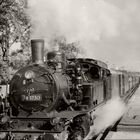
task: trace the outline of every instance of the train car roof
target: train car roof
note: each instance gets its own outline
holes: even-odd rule
[[[81,62],[85,62],[97,65],[105,69],[109,69],[108,68],[107,64],[99,60],[97,60],[89,58],[72,58],[67,60],[72,61],[76,61]]]
[[[112,69],[111,67],[110,72],[113,74],[123,74],[123,72],[118,70]]]
[[[135,75],[140,76],[140,73],[138,72],[129,71],[125,70],[119,70],[112,68],[110,70],[112,74],[122,74]]]

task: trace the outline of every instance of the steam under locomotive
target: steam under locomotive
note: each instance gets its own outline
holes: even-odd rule
[[[91,125],[94,125],[94,117],[90,115],[98,108],[104,105],[107,101],[116,96],[119,96],[122,100],[127,101],[139,85],[139,75],[135,73],[123,71],[115,72],[115,74],[111,74],[110,70],[108,69],[106,64],[98,60],[91,59],[85,58],[78,58],[66,59],[65,55],[58,51],[48,52],[47,57],[47,61],[44,61],[44,41],[39,39],[40,40],[31,40],[32,56],[32,63],[21,69],[16,72],[12,79],[10,83],[10,91],[8,96],[3,100],[1,100],[0,109],[0,132],[1,139],[10,140],[10,139],[19,140],[42,140],[46,139],[48,133],[60,133],[65,130],[68,131],[68,140],[76,140],[80,137],[82,140],[88,134]]]

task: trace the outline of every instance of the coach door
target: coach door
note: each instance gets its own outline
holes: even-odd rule
[[[104,84],[104,99],[106,100],[111,98],[111,75],[109,71],[108,70],[104,70],[103,68],[102,72],[102,76]]]
[[[124,92],[124,75],[123,74],[119,74],[119,90],[120,96],[123,96]]]

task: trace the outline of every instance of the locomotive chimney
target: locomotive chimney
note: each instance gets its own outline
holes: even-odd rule
[[[33,39],[35,40],[31,40],[31,45],[32,59],[32,63],[39,64],[43,64],[44,62],[44,40],[42,39]]]

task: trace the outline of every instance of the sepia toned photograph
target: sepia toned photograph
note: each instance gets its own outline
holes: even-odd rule
[[[0,140],[140,140],[140,47],[140,0],[0,0]]]

